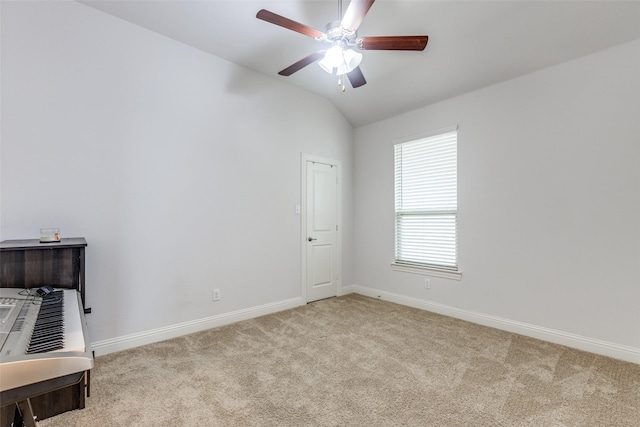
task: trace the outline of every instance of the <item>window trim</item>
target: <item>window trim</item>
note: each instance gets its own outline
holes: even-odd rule
[[[457,131],[459,130],[458,125],[454,125],[432,130],[423,132],[403,137],[392,141],[393,146],[407,142],[411,142],[415,140],[427,138],[446,133]]]
[[[394,257],[394,262],[391,263],[391,269],[395,271],[410,273],[456,280],[461,280],[462,274],[458,252],[457,256],[457,269],[450,269],[443,267],[398,262]],[[458,125],[454,125],[415,134],[393,140],[392,143],[394,150],[396,145],[427,138],[450,132],[458,132]],[[456,208],[456,218],[459,212]],[[394,218],[395,216],[395,207],[394,209]]]
[[[456,270],[450,270],[442,268],[433,267],[418,265],[404,264],[393,262],[391,265],[391,269],[395,271],[424,275],[425,276],[439,277],[443,278],[456,280],[460,281],[462,276],[460,269]]]

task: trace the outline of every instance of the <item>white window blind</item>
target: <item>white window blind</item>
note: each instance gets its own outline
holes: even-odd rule
[[[395,252],[396,264],[402,264],[440,268],[457,271],[457,131],[448,132],[395,145]]]

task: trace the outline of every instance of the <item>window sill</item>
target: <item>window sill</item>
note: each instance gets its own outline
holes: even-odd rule
[[[435,277],[439,277],[443,278],[456,280],[460,281],[462,276],[462,272],[435,268],[433,267],[427,267],[408,265],[392,263],[391,266],[392,270]]]

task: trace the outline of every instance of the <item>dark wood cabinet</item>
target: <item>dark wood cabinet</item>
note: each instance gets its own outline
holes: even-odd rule
[[[7,240],[0,242],[0,287],[11,288],[35,288],[46,285],[51,285],[56,288],[75,289],[80,292],[85,313],[91,312],[86,308],[85,289],[85,250],[87,243],[84,238],[63,238],[60,242],[50,243],[40,243],[38,239],[20,240]],[[38,387],[45,389],[53,384],[50,380],[49,384],[37,384],[33,386],[35,396],[30,399],[34,414],[41,420],[70,410],[85,408],[85,392],[88,388],[88,371],[74,376],[63,377],[59,380],[57,390],[38,394]],[[0,416],[0,426],[10,426],[13,419],[15,404],[5,405],[3,401]]]
[[[52,285],[56,287],[74,289],[80,292],[83,304],[86,308],[85,299],[85,250],[87,243],[84,238],[67,238],[55,243],[40,243],[38,239],[20,240],[7,240],[0,242],[0,287],[15,288],[31,288],[46,285]]]

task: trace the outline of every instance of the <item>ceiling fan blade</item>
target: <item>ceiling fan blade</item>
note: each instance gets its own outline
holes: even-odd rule
[[[383,37],[364,37],[357,40],[357,44],[360,49],[369,50],[398,50],[421,51],[425,49],[428,41],[428,36],[385,36]]]
[[[325,34],[320,31],[282,16],[261,8],[261,10],[256,15],[257,18],[265,21],[291,30],[313,38],[319,38],[326,37]]]
[[[294,73],[307,66],[317,61],[322,58],[323,58],[325,51],[320,51],[313,53],[300,60],[288,67],[279,72],[278,74],[284,76],[289,76]]]
[[[361,67],[357,67],[346,75],[348,76],[348,77],[351,84],[353,88],[356,88],[362,86],[367,83],[360,68]]]
[[[356,31],[362,22],[365,16],[370,8],[374,2],[374,0],[351,0],[347,9],[341,22],[341,27],[349,31]]]

